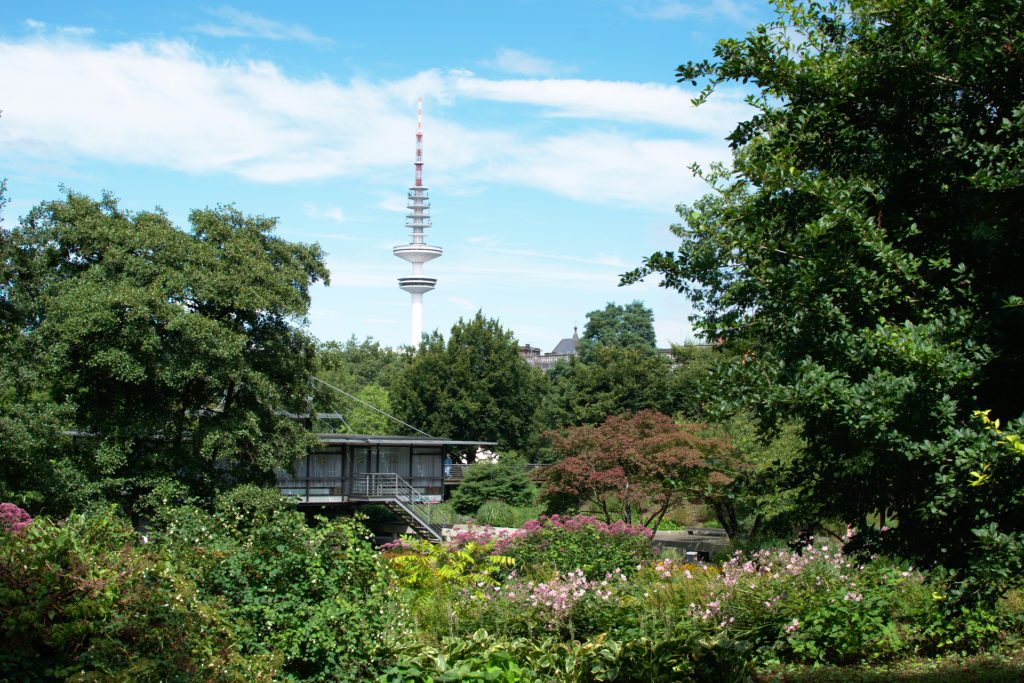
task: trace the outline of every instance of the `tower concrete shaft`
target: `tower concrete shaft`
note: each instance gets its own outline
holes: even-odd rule
[[[429,196],[427,187],[422,185],[422,108],[420,99],[416,138],[415,183],[409,188],[406,221],[406,226],[412,229],[410,243],[393,247],[394,255],[411,263],[412,271],[410,276],[398,278],[399,287],[412,295],[410,344],[417,348],[422,338],[423,313],[422,302],[424,293],[434,290],[436,279],[423,276],[423,264],[442,255],[441,247],[427,245],[424,241],[424,229],[431,227]]]

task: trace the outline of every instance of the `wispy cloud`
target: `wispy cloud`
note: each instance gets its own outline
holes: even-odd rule
[[[612,257],[605,255],[590,258],[573,256],[564,254],[540,252],[535,250],[502,248],[501,247],[479,247],[479,250],[502,254],[522,256],[533,258],[540,258],[572,262],[584,263],[594,265],[607,266],[619,268],[626,267],[626,265],[619,257]]]
[[[55,34],[70,37],[82,37],[91,35],[95,32],[93,28],[72,26],[49,26],[47,23],[32,19],[26,19],[24,22],[27,28],[37,32],[51,32]]]
[[[493,67],[510,74],[525,76],[554,76],[574,72],[575,68],[567,66],[562,66],[551,60],[539,57],[520,50],[508,48],[499,48],[494,59],[483,61],[484,66]]]
[[[738,22],[745,22],[749,17],[752,10],[751,4],[735,0],[716,0],[687,2],[678,0],[641,0],[637,2],[628,3],[625,7],[628,12],[636,16],[665,20],[674,20],[696,18],[707,20],[722,19]]]
[[[460,309],[468,311],[476,311],[479,307],[474,302],[467,299],[456,297],[447,297],[447,301],[454,304]]]
[[[345,218],[342,208],[335,206],[329,206],[322,209],[312,204],[306,203],[304,207],[306,213],[309,217],[319,219],[328,219],[340,223],[345,222]]]
[[[296,24],[290,25],[230,7],[227,6],[207,11],[224,22],[222,23],[204,23],[191,27],[191,30],[217,37],[251,37],[278,40],[290,40],[315,44],[331,42],[329,39],[315,35],[311,30],[304,26]]]
[[[648,83],[583,80],[579,79],[529,79],[495,80],[479,78],[468,72],[453,72],[450,85],[461,96],[504,102],[531,104],[548,108],[547,116],[555,116],[654,123],[697,132],[724,136],[747,111],[743,93],[737,90],[722,89],[717,96],[701,107],[694,107],[691,101],[697,93],[682,87]]]

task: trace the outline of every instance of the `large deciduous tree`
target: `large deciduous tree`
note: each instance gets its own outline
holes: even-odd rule
[[[63,417],[60,423],[85,435],[71,451],[46,452],[45,448],[4,447],[4,490],[17,490],[26,484],[10,479],[34,457],[33,468],[49,468],[58,481],[80,483],[77,503],[96,497],[119,502],[130,512],[139,512],[149,494],[209,496],[216,490],[242,481],[265,480],[310,445],[310,437],[279,411],[307,412],[315,345],[301,329],[308,309],[310,284],[328,277],[320,248],[287,242],[272,235],[276,220],[244,215],[232,206],[192,211],[189,232],[177,229],[161,211],[128,213],[108,194],[98,201],[69,191],[63,199],[41,204],[26,214],[17,228],[0,232],[1,272],[0,367],[5,393],[0,424],[21,412]],[[54,502],[36,494],[35,507],[47,507]],[[32,384],[18,379],[31,373]]]
[[[679,425],[666,415],[649,409],[632,414],[610,416],[599,425],[587,425],[546,432],[553,448],[562,459],[544,471],[545,481],[542,494],[549,501],[562,502],[569,500],[579,504],[588,502],[596,507],[609,523],[617,516],[631,522],[634,512],[642,524],[657,528],[666,512],[687,498],[700,498],[728,483],[737,466],[728,441],[705,434],[705,427],[693,424]]]
[[[589,351],[597,345],[625,348],[639,348],[653,353],[656,349],[656,337],[653,324],[653,312],[639,301],[634,301],[627,305],[619,305],[609,302],[604,309],[592,311],[587,314],[587,321],[581,341],[581,355],[586,357]]]
[[[511,332],[504,330],[496,320],[488,319],[480,311],[471,319],[457,321],[447,341],[437,331],[426,336],[405,368],[395,377],[391,390],[391,399],[398,418],[434,436],[463,440],[497,441],[499,448],[518,448],[530,434],[539,398],[541,375],[539,370],[532,368],[519,356],[517,343]],[[471,460],[474,453],[466,452]]]
[[[745,352],[728,370],[730,394],[755,409],[765,431],[788,417],[802,421],[807,448],[788,471],[804,511],[819,517],[839,516],[861,529],[852,546],[896,552],[950,569],[953,596],[980,597],[1021,579],[1024,553],[1024,459],[972,415],[982,409],[1006,421],[1019,419],[1024,408],[1024,315],[1020,256],[1024,251],[1024,10],[1017,0],[947,2],[868,0],[822,4],[779,1],[779,19],[738,40],[719,41],[714,60],[679,67],[679,80],[708,85],[699,100],[730,81],[754,84],[756,114],[728,136],[734,153],[732,173],[718,167],[705,175],[716,191],[679,211],[685,222],[672,230],[682,239],[678,252],[651,255],[626,281],[659,272],[663,284],[688,294],[698,311],[695,321],[705,338],[740,344]]]

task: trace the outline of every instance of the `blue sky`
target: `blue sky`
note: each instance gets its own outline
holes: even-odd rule
[[[709,58],[717,38],[741,35],[772,16],[767,3],[740,0],[633,0],[472,2],[202,3],[2,3],[0,11],[0,175],[8,178],[7,226],[40,201],[57,197],[60,184],[94,196],[110,189],[129,210],[162,208],[183,228],[189,209],[231,203],[247,213],[278,217],[280,237],[321,244],[328,256],[332,285],[314,289],[308,329],[321,340],[371,337],[394,347],[408,342],[410,298],[396,284],[411,269],[390,250],[407,240],[405,194],[412,183],[417,98],[423,98],[424,182],[430,189],[433,224],[426,241],[444,248],[444,256],[424,266],[438,287],[424,296],[424,329],[447,333],[454,322],[481,309],[525,342],[549,351],[594,309],[638,299],[654,310],[659,345],[691,338],[686,299],[649,283],[620,288],[617,279],[653,251],[674,248],[675,205],[696,200],[706,189],[686,167],[730,158],[723,137],[750,113],[738,88],[723,88],[705,107],[690,106],[693,89],[674,84],[674,67],[687,60]]]

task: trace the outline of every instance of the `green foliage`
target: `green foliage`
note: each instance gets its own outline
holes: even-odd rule
[[[221,603],[235,628],[235,643],[246,656],[279,657],[282,676],[293,681],[362,681],[373,675],[376,662],[368,656],[400,616],[392,596],[388,564],[371,546],[367,530],[352,518],[317,519],[315,526],[308,526],[301,513],[266,498],[254,505],[225,505],[213,513],[186,507],[167,511],[160,520],[165,529],[158,537],[158,544],[174,557],[176,573],[194,583],[202,599]]]
[[[319,412],[342,414],[344,422],[333,420],[328,427],[339,432],[381,435],[401,433],[403,427],[382,413],[393,414],[389,389],[394,379],[402,370],[410,357],[407,353],[388,348],[369,338],[359,343],[353,336],[343,345],[336,342],[329,342],[321,346],[317,354],[318,366],[314,374],[323,382],[316,382],[313,402]]]
[[[466,637],[446,637],[437,645],[426,645],[411,639],[405,643],[396,661],[379,680],[386,683],[429,683],[444,681],[478,680],[535,683],[554,681],[566,683],[588,683],[600,681],[620,681],[652,683],[667,683],[684,680],[706,683],[736,683],[747,680],[753,667],[744,659],[748,651],[741,645],[722,638],[700,639],[683,637],[656,641],[646,638],[619,641],[602,636],[584,641],[561,641],[551,638],[497,638],[481,628]]]
[[[34,207],[14,230],[0,232],[0,309],[0,428],[14,439],[13,458],[4,465],[2,488],[29,504],[42,500],[52,487],[44,484],[48,476],[71,494],[47,501],[61,512],[70,499],[115,501],[134,514],[142,512],[139,501],[157,488],[176,483],[203,499],[240,481],[259,481],[307,450],[313,438],[278,411],[306,412],[315,345],[300,328],[309,307],[309,286],[328,276],[319,247],[291,243],[272,236],[275,220],[245,215],[231,206],[192,211],[189,233],[176,229],[161,212],[126,213],[110,194],[97,201],[69,191],[64,198]],[[58,434],[70,426],[91,434],[71,448]]]
[[[640,346],[624,347],[597,345],[588,351],[586,360],[574,358],[559,371],[550,372],[551,390],[545,401],[542,417],[543,423],[552,428],[574,425],[599,423],[609,416],[644,410],[671,411],[671,395],[669,391],[670,363],[668,359]]]
[[[472,320],[461,319],[453,326],[447,343],[438,332],[425,336],[411,360],[395,378],[391,388],[391,399],[397,415],[404,421],[435,436],[463,440],[495,440],[501,449],[518,447],[531,433],[542,379],[541,371],[527,365],[518,353],[518,345],[511,332],[504,330],[496,320],[485,319],[479,311]],[[475,452],[471,450],[465,454],[471,458]]]
[[[582,515],[570,518],[562,518],[556,515],[524,524],[523,531],[500,545],[502,552],[515,559],[521,571],[545,577],[553,572],[580,570],[587,579],[601,579],[607,574],[619,571],[629,573],[639,564],[652,559],[651,531],[641,526],[622,523],[605,524],[595,518]]]
[[[415,596],[414,605],[439,592],[446,593],[453,589],[497,585],[496,577],[506,575],[515,562],[512,558],[492,553],[494,543],[437,544],[421,539],[404,538],[392,547],[384,548],[397,577],[399,586],[413,590]]]
[[[621,306],[609,302],[605,309],[592,311],[587,314],[587,322],[580,343],[579,353],[584,360],[588,362],[590,352],[598,346],[608,346],[620,348],[637,348],[649,352],[656,351],[656,338],[653,323],[653,312],[637,300],[627,305]]]
[[[468,467],[463,480],[453,493],[451,499],[456,511],[462,514],[474,515],[488,501],[500,501],[512,506],[526,506],[534,504],[537,494],[537,487],[523,469],[518,462],[506,463],[479,462]]]
[[[196,680],[245,682],[277,680],[279,660],[275,654],[243,654],[236,646],[236,632],[224,606],[201,595],[193,582],[180,574],[172,558],[150,546],[142,546],[129,525],[109,509],[89,515],[75,515],[60,523],[38,518],[18,535],[0,532],[0,670],[5,680],[26,681],[88,680],[92,681],[157,680],[185,683]]]
[[[495,527],[517,528],[522,526],[525,522],[537,519],[543,513],[543,506],[536,505],[514,506],[499,500],[491,500],[484,503],[475,513],[474,518],[477,524]]]
[[[753,539],[768,533],[788,537],[794,528],[801,528],[803,520],[799,515],[798,492],[780,478],[780,469],[788,466],[803,454],[804,444],[799,423],[792,422],[781,425],[777,433],[767,440],[757,433],[757,426],[748,414],[741,414],[712,428],[712,433],[721,433],[733,446],[733,455],[740,464],[736,469],[735,478],[729,485],[710,492],[703,499],[714,513],[717,522],[733,537],[738,535]]]
[[[408,359],[408,354],[384,346],[369,337],[360,342],[353,336],[343,344],[336,342],[325,342],[318,351],[319,366],[316,374],[322,379],[350,393],[355,393],[367,386],[376,384],[387,390],[395,377],[400,372]]]
[[[748,100],[759,110],[728,137],[734,150],[733,169],[715,168],[704,176],[716,191],[679,211],[685,223],[672,229],[682,242],[677,252],[651,255],[626,281],[659,272],[663,285],[683,291],[694,304],[699,335],[736,346],[743,354],[724,371],[721,396],[733,413],[740,404],[753,409],[765,434],[792,418],[801,421],[807,449],[787,467],[786,486],[796,488],[802,514],[811,521],[837,516],[862,528],[877,515],[895,529],[885,537],[860,534],[855,547],[882,550],[948,567],[953,599],[989,599],[1022,578],[1013,555],[1024,529],[1024,500],[1017,495],[1024,473],[1019,459],[999,450],[970,415],[980,409],[1009,421],[1024,413],[1024,356],[1019,343],[1024,324],[1017,260],[1024,249],[1024,153],[1024,65],[1014,47],[1021,35],[1020,5],[1012,1],[950,3],[866,1],[826,3],[779,2],[779,19],[738,40],[723,40],[714,48],[715,60],[679,66],[679,80],[707,83],[701,102],[719,85],[731,81],[756,84],[760,91]],[[973,472],[998,464],[1008,497],[971,484]]]

